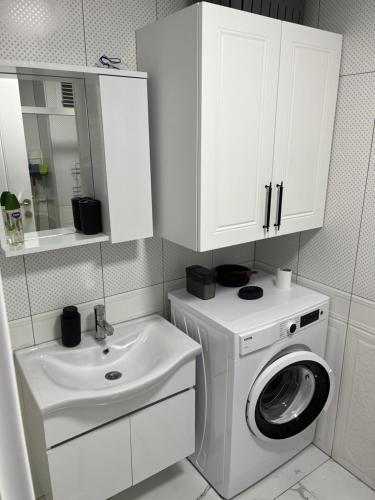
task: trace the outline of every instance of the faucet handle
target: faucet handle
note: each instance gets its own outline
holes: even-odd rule
[[[99,305],[95,305],[94,308],[96,317],[98,316],[102,316],[102,318],[105,314],[105,306],[102,304],[97,304]]]
[[[108,336],[112,336],[114,332],[114,327],[108,323],[106,321],[105,330],[106,328],[106,332]]]

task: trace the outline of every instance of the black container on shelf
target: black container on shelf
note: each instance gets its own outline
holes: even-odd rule
[[[214,271],[198,265],[194,265],[186,268],[186,288],[188,292],[194,295],[203,300],[207,300],[212,298],[215,296],[216,288],[216,281],[215,283],[216,274]]]
[[[79,213],[81,230],[84,234],[88,235],[92,235],[100,233],[102,229],[101,204],[99,200],[88,198],[85,199],[81,199],[78,203],[79,207]]]
[[[77,307],[73,306],[66,306],[63,310],[61,317],[61,322],[62,344],[66,347],[74,347],[80,344],[81,340],[81,318],[79,313]]]
[[[306,0],[206,0],[208,2],[241,10],[285,21],[287,21],[299,24],[303,24]]]
[[[80,196],[78,197],[74,197],[71,199],[73,216],[74,226],[77,231],[81,231],[82,230],[81,225],[80,211],[79,206],[79,202],[83,200],[91,199],[93,198]]]

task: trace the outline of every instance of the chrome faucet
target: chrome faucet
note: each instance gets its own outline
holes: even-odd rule
[[[95,328],[96,332],[95,335],[95,339],[100,341],[105,340],[108,334],[109,336],[114,334],[114,328],[106,321],[105,310],[105,305],[97,305],[94,307],[95,315]]]

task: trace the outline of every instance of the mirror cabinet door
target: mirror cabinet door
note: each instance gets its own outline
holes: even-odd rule
[[[0,75],[0,95],[1,117],[0,130],[3,146],[3,159],[8,190],[16,194],[22,206],[24,231],[52,231],[56,234],[60,229],[64,232],[74,231],[71,198],[78,196],[94,196],[84,78],[39,76],[18,74],[19,75]]]
[[[21,104],[18,81],[17,75],[1,75],[0,80],[0,133],[2,152],[2,164],[3,168],[0,177],[2,182],[1,187],[1,191],[8,190],[16,195],[22,207],[23,217],[24,231],[28,232],[36,230],[33,202],[28,166],[28,158],[23,125]],[[25,217],[25,202],[31,204],[27,207],[32,217]]]

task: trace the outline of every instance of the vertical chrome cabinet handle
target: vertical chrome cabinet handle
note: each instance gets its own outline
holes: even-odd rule
[[[279,231],[281,224],[282,209],[283,195],[283,189],[284,191],[283,181],[281,181],[281,183],[276,185],[279,191],[278,205],[278,209],[277,220],[273,227],[276,227]]]
[[[267,190],[267,199],[266,218],[266,223],[267,224],[263,225],[263,229],[266,229],[267,232],[269,232],[270,224],[271,201],[272,197],[272,183],[271,181],[269,185],[265,185],[265,187]]]

